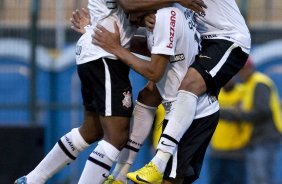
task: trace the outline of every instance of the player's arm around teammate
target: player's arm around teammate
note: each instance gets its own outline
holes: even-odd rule
[[[142,59],[139,58],[131,53],[126,49],[121,46],[119,41],[120,37],[120,36],[117,25],[115,23],[115,33],[112,34],[102,26],[98,25],[96,30],[95,31],[95,36],[93,39],[93,43],[98,45],[109,52],[112,53],[118,57],[126,64],[146,78],[151,81],[156,83],[157,82],[161,79],[165,71],[166,66],[169,62],[169,56],[167,55],[153,54],[151,56],[151,61],[147,62],[146,62]]]
[[[134,12],[141,12],[149,10],[154,10],[159,9],[164,7],[168,7],[172,5],[174,3],[178,3],[185,7],[190,9],[196,12],[197,13],[204,13],[205,10],[203,9],[207,8],[203,0],[161,0],[163,1],[155,0],[118,0],[118,1],[126,13],[127,12],[131,13]]]

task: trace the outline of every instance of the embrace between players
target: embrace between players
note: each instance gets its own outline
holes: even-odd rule
[[[115,1],[95,0],[89,0],[88,5],[90,24],[85,27],[81,27],[81,21],[87,20],[87,12],[83,17],[78,11],[74,12],[72,21],[74,30],[84,33],[77,43],[76,56],[78,73],[82,85],[81,89],[84,107],[84,119],[81,127],[74,129],[62,137],[48,154],[32,172],[16,181],[22,180],[29,184],[36,183],[45,183],[52,175],[71,162],[85,149],[93,142],[99,141],[97,146],[89,156],[78,183],[82,184],[119,183],[126,183],[127,178],[137,183],[189,184],[196,180],[199,176],[205,152],[218,122],[219,116],[219,108],[217,97],[220,90],[244,65],[249,55],[251,44],[250,34],[245,22],[234,0],[218,0],[212,1],[192,0],[168,1],[124,0]],[[135,172],[128,173],[129,169],[152,126],[156,108],[162,103],[166,111],[164,123],[164,129],[159,141],[156,154],[150,162],[142,168]],[[150,61],[145,61],[133,54],[129,50],[131,38],[135,35],[138,26],[144,26],[145,21],[147,26],[147,45],[150,52]],[[132,107],[132,90],[129,78],[129,67],[147,78],[149,82],[139,93],[135,107]],[[110,176],[110,170],[115,161],[117,163]]]

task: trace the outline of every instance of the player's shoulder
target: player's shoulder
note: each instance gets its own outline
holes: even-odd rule
[[[162,8],[158,10],[157,9],[157,14],[168,14],[169,15],[177,13],[183,13],[179,8],[175,7],[164,7],[166,8]]]
[[[158,22],[162,22],[162,23],[174,21],[183,19],[183,20],[185,19],[184,14],[182,11],[175,7],[168,7],[160,9],[159,9],[156,14],[156,15]]]

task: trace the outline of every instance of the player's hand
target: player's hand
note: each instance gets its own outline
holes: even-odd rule
[[[84,34],[85,32],[85,31],[84,27],[88,25],[90,25],[90,16],[88,10],[87,10],[84,8],[82,8],[80,12],[77,8],[76,10],[72,12],[72,18],[70,18],[70,22],[72,23],[71,29],[72,29],[79,33]]]
[[[147,14],[144,18],[144,22],[146,27],[148,31],[152,32],[154,28],[155,24],[156,18],[155,14],[151,13],[153,14]]]
[[[205,14],[205,10],[203,9],[207,8],[207,7],[203,0],[178,0],[178,3],[182,4],[181,5],[190,9],[201,15],[204,15]]]
[[[121,47],[120,39],[120,35],[119,31],[118,26],[115,21],[114,26],[115,32],[113,33],[109,31],[101,25],[98,24],[94,30],[94,34],[92,36],[92,43],[99,46],[109,53],[115,54],[116,48],[117,50],[120,46]]]

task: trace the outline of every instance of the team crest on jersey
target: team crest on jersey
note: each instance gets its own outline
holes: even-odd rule
[[[123,92],[124,98],[122,101],[122,105],[127,108],[130,108],[132,105],[132,99],[131,101],[132,97],[131,92],[129,91],[125,91],[127,92]]]
[[[209,95],[208,94],[208,99],[210,104],[211,104],[217,101],[217,98],[215,96]]]

